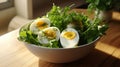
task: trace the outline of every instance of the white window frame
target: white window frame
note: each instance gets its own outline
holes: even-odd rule
[[[8,8],[14,6],[14,0],[7,0],[6,2],[0,3],[0,10]]]

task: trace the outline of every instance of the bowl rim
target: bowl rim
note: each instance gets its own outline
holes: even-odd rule
[[[86,44],[80,45],[76,47],[70,48],[52,48],[41,46],[40,46],[26,42],[24,42],[26,46],[27,45],[32,45],[30,46],[41,48],[46,49],[59,50],[65,50],[72,49],[76,49],[82,47],[84,47],[90,45],[94,43],[100,39],[100,36],[98,37],[93,41]],[[23,41],[22,40],[22,42],[23,42]]]

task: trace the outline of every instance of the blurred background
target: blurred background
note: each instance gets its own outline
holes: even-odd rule
[[[71,8],[78,8],[83,7],[82,5],[86,4],[84,0],[0,0],[0,35],[2,35],[6,33],[16,29],[23,25],[31,20],[36,18],[39,17],[43,16],[46,12],[50,10],[53,4],[54,2],[54,4],[62,7],[67,6],[71,6],[69,5],[76,4]],[[84,7],[85,9],[85,6]]]

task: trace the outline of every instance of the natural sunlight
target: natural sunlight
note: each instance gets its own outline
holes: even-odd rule
[[[112,55],[112,56],[117,58],[120,59],[120,55],[119,57],[120,53],[119,51],[120,51],[120,49],[117,48],[119,47],[115,47],[106,43],[101,42],[99,41],[96,46],[95,48],[107,54]]]
[[[0,0],[0,4],[1,3],[7,2],[7,0]]]

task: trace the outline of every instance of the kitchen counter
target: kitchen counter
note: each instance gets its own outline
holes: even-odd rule
[[[94,50],[89,54],[85,57],[76,61],[68,63],[61,63],[61,64],[46,62],[47,61],[43,61],[31,53],[21,42],[17,40],[18,33],[18,29],[1,36],[0,37],[0,67],[120,67],[120,20],[119,22],[120,18],[120,14],[118,13],[113,13],[113,19],[117,19],[117,21],[113,20],[109,22],[109,28],[106,33],[106,35],[105,35],[97,42]]]

